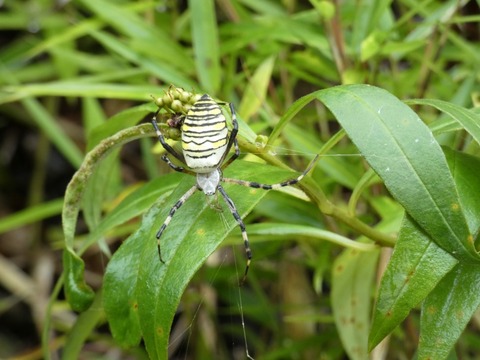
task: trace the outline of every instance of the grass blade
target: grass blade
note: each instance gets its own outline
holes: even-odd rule
[[[191,16],[191,21],[193,45],[195,56],[195,64],[202,89],[211,94],[215,94],[219,91],[221,77],[219,55],[219,41],[215,9],[215,4],[213,0],[205,0],[201,1],[195,0],[190,0],[189,5]]]

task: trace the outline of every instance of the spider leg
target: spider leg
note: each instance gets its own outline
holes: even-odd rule
[[[232,117],[232,124],[233,128],[232,128],[227,146],[224,157],[226,157],[230,150],[233,144],[235,151],[234,153],[221,167],[222,170],[229,166],[235,159],[239,157],[240,152],[237,139],[238,129],[238,123],[236,118],[236,114],[232,103],[229,104]],[[224,159],[221,159],[223,160],[219,163],[222,163]]]
[[[159,257],[161,262],[165,263],[161,256],[160,239],[161,236],[164,231],[170,222],[174,214],[198,189],[197,185],[195,185],[188,190],[173,206],[170,210],[168,215],[164,222],[161,226],[159,230],[156,235],[157,241],[157,245]]]
[[[186,169],[183,167],[173,164],[166,154],[165,154],[160,158],[164,161],[174,170],[178,172],[186,173],[191,175],[196,176],[196,173],[187,169]]]
[[[159,128],[157,123],[156,118],[160,110],[158,110],[154,115],[151,121],[152,124],[155,129],[159,142],[161,143],[165,150],[183,163],[185,163],[185,161],[182,155],[181,155],[177,152],[166,142],[164,137]]]
[[[260,188],[266,190],[277,189],[288,186],[296,184],[304,178],[307,173],[311,170],[319,156],[318,154],[310,164],[298,177],[284,181],[279,183],[271,184],[264,184],[252,181],[238,180],[240,179],[224,178],[221,180],[224,182],[237,184],[239,185],[254,188]]]
[[[244,242],[245,249],[247,260],[244,276],[240,282],[240,286],[243,285],[246,279],[247,275],[250,265],[252,254],[249,244],[248,236],[246,230],[245,225],[240,216],[237,210],[235,205],[231,199],[220,184],[217,189],[220,192],[228,206],[233,216],[237,222],[240,228]]]

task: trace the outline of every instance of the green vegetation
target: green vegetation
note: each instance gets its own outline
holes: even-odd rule
[[[480,282],[480,109],[480,29],[479,2],[451,0],[398,1],[240,0],[140,1],[82,0],[60,3],[50,0],[4,1],[0,13],[0,87],[1,135],[0,304],[0,357],[19,359],[63,358],[244,359],[248,354],[257,359],[360,359],[401,358],[436,359],[475,358],[480,351],[477,335]],[[149,121],[166,95],[175,88],[233,103],[238,113],[241,157],[225,170],[225,177],[272,183],[295,177],[320,153],[312,171],[297,186],[271,191],[224,184],[247,226],[253,258],[246,285],[238,287],[246,263],[240,230],[222,199],[208,199],[198,192],[176,213],[161,239],[164,263],[159,262],[155,235],[174,203],[195,183],[193,176],[173,172],[160,158],[163,150]],[[160,125],[173,144],[180,134],[168,125],[192,97],[159,114]]]

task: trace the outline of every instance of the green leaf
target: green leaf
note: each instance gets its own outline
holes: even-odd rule
[[[427,359],[431,358],[440,359],[446,358],[467,324],[480,304],[480,297],[471,294],[477,294],[480,289],[480,272],[478,266],[466,263],[461,263],[443,279],[428,296],[422,306],[420,339],[419,344],[418,359]],[[478,215],[480,211],[480,194],[478,190],[480,186],[480,160],[470,155],[454,151],[450,149],[445,149],[446,154],[449,165],[458,187],[461,202],[471,229],[477,233],[480,227],[480,219]]]
[[[238,112],[244,121],[248,121],[252,115],[256,113],[262,105],[264,103],[269,83],[271,79],[273,68],[275,61],[275,57],[271,56],[262,62],[256,70],[243,94],[242,100],[238,109]]]
[[[85,220],[90,230],[96,228],[103,209],[99,204],[102,204],[109,194],[117,190],[119,183],[119,160],[116,153],[115,156],[111,156],[104,160],[103,166],[97,169],[87,186],[82,208]],[[106,122],[105,115],[97,99],[88,97],[83,99],[82,104],[82,110],[84,126],[89,140],[92,130]],[[87,147],[89,151],[93,146],[92,142],[87,142]]]
[[[130,44],[123,42],[116,37],[105,32],[97,31],[92,31],[90,35],[97,40],[108,49],[116,53],[123,58],[127,59],[148,71],[153,75],[164,81],[166,83],[172,83],[184,87],[192,87],[194,84],[187,76],[176,69],[174,65],[179,65],[174,62],[173,64],[163,62],[156,59],[153,59],[147,55],[142,56],[139,52],[132,49],[133,44],[135,44],[135,40],[132,40],[132,44]],[[180,63],[183,58],[175,58],[171,48],[164,50],[168,60],[171,60],[168,54],[173,58],[178,59]],[[157,45],[161,39],[149,40]],[[156,52],[162,53],[157,47]],[[185,53],[182,57],[187,57]]]
[[[267,145],[273,146],[276,140],[286,125],[293,119],[295,115],[299,112],[309,103],[316,98],[316,95],[320,92],[315,92],[302,97],[296,101],[291,105],[280,119],[272,131],[268,139]]]
[[[374,312],[372,326],[369,337],[369,350],[373,349],[377,344],[407,317],[413,307],[417,306],[435,287],[442,278],[457,264],[457,260],[440,248],[407,216],[402,225],[394,251],[387,268],[383,276],[378,293],[377,301]]]
[[[142,259],[139,255],[150,237],[149,229],[142,227],[128,238],[113,255],[108,264],[104,278],[103,286],[104,298],[103,304],[113,337],[122,347],[132,347],[136,345],[140,342],[142,334],[138,316],[138,303],[135,288],[137,284],[139,267]],[[153,208],[143,217],[143,222],[153,222],[153,218],[157,217],[159,208]]]
[[[379,251],[361,252],[354,249],[346,249],[335,261],[333,267],[332,286],[331,303],[338,331],[345,349],[350,359],[356,360],[369,359],[367,345],[370,316],[371,293]]]
[[[185,176],[167,200],[161,199],[144,216],[141,227],[120,248],[113,256],[107,268],[104,290],[106,312],[115,338],[124,346],[138,343],[138,333],[142,332],[147,349],[151,358],[166,359],[168,342],[171,324],[183,291],[194,274],[207,258],[237,224],[222,199],[218,199],[224,210],[220,213],[212,208],[211,201],[202,192],[197,192],[178,210],[161,238],[162,254],[165,264],[159,262],[155,235],[167,216],[171,207],[196,181],[193,177]],[[236,161],[225,172],[225,176],[270,183],[293,177],[291,172],[260,164]],[[253,189],[226,183],[225,189],[236,205],[242,219],[267,192],[260,189]],[[251,271],[255,271],[255,249],[253,249],[253,258]],[[137,306],[139,319],[136,318]],[[138,320],[140,325],[140,331],[137,327]],[[237,243],[242,244],[241,237]]]
[[[310,226],[280,223],[272,223],[268,223],[252,224],[249,228],[249,234],[252,236],[261,236],[262,240],[264,241],[270,238],[277,240],[281,239],[283,237],[294,238],[303,237],[318,240],[328,241],[334,244],[355,250],[361,252],[371,252],[377,249],[377,246],[373,244],[355,241],[336,233]]]
[[[480,214],[480,192],[477,190],[480,189],[480,159],[471,155],[455,151],[449,148],[444,148],[445,154],[451,171],[454,177],[460,197],[460,202],[464,211],[466,218],[472,233],[478,234],[480,226],[480,217],[477,215]]]
[[[66,296],[73,310],[81,312],[87,310],[93,301],[95,294],[91,288],[86,283],[84,277],[84,261],[70,249],[66,248],[63,253],[63,261],[64,273],[66,274],[64,287]]]
[[[102,292],[98,291],[95,296],[92,306],[78,317],[74,325],[71,329],[68,335],[64,346],[62,350],[62,359],[68,360],[71,359],[77,359],[81,357],[80,354],[85,343],[101,320],[104,319],[104,313],[101,302],[102,302]]]
[[[90,134],[92,130],[96,127],[101,125],[105,123],[107,119],[104,111],[98,98],[86,97],[82,99],[82,119],[84,126],[86,134]],[[88,150],[92,150],[89,147]]]
[[[21,102],[36,124],[46,135],[71,164],[76,168],[80,166],[83,156],[81,152],[71,139],[67,136],[56,120],[45,108],[40,102],[35,99],[26,96]]]
[[[151,136],[155,133],[149,123],[139,126],[125,129],[111,137],[105,139],[91,151],[87,154],[85,159],[78,171],[75,174],[67,187],[62,214],[62,221],[65,245],[64,255],[65,291],[67,300],[75,310],[82,311],[88,307],[93,299],[93,292],[84,281],[84,264],[82,260],[74,251],[74,243],[77,220],[86,187],[88,182],[97,166],[104,156],[128,142],[142,137]]]
[[[480,145],[480,116],[472,111],[458,105],[448,102],[440,100],[432,99],[414,99],[406,101],[407,104],[418,105],[428,105],[433,107],[449,115],[463,127],[475,140]]]
[[[382,43],[384,39],[383,33],[377,32],[372,32],[368,37],[363,40],[361,44],[360,59],[363,62],[367,61],[378,53],[382,47]]]
[[[192,64],[191,58],[185,52],[182,47],[160,28],[153,26],[147,22],[139,15],[135,13],[126,6],[119,6],[118,4],[103,0],[78,0],[97,16],[121,33],[131,38],[132,40],[139,39],[150,42],[154,46],[157,53],[163,55],[165,60],[168,60],[170,64],[175,65],[179,68],[191,68]],[[153,9],[155,3],[150,5]]]
[[[363,41],[367,38],[369,33],[373,30],[382,28],[381,20],[390,20],[391,15],[390,12],[391,0],[375,0],[371,1],[362,1],[356,2],[356,8],[354,11],[355,17],[352,32],[351,45],[355,50],[356,52],[360,52],[360,47]]]
[[[418,357],[419,360],[436,359],[441,360],[446,358],[467,324],[480,304],[480,296],[476,296],[480,291],[480,273],[478,265],[462,263],[447,275],[429,295],[423,304],[420,322],[421,329],[419,342]]]
[[[406,317],[412,308],[416,306],[433,291],[438,291],[435,287],[440,280],[457,264],[456,260],[436,245],[408,216],[404,222],[391,260],[383,277],[379,291],[369,343],[370,348],[374,347]],[[480,219],[478,215],[480,211],[480,195],[478,191],[480,184],[480,160],[475,157],[445,148],[445,152],[448,163],[458,189],[460,202],[465,213],[469,226],[473,232],[477,232],[480,225]],[[449,334],[445,333],[442,342],[452,345],[457,339],[459,334],[452,339]],[[470,297],[471,301],[475,302],[476,297]],[[453,293],[454,288],[452,287],[452,296],[457,296]],[[448,348],[441,351],[448,353]],[[439,318],[438,321],[447,321]]]
[[[40,221],[47,218],[52,217],[61,213],[63,205],[63,198],[62,198],[39,204],[35,206],[32,206],[8,216],[5,216],[0,219],[0,234],[22,226],[36,222]]]
[[[370,165],[381,178],[390,192],[409,214],[438,245],[459,259],[478,262],[479,257],[473,243],[473,236],[471,235],[461,208],[456,188],[446,162],[443,152],[428,128],[411,109],[385,90],[366,85],[349,85],[336,87],[318,92],[317,96],[332,112]]]
[[[101,236],[114,227],[125,223],[145,212],[154,202],[170,193],[180,181],[181,177],[180,173],[172,173],[153,180],[143,185],[131,193],[117,206],[102,219],[89,235],[83,247],[87,247],[99,240]]]
[[[149,103],[129,108],[114,115],[108,121],[92,130],[88,138],[88,147],[91,148],[95,146],[108,137],[112,136],[116,133],[133,126],[148,115],[154,113],[158,108],[152,103]],[[157,90],[158,93],[160,90]]]
[[[146,101],[151,100],[150,95],[157,93],[163,89],[161,87],[148,85],[131,85],[119,84],[97,83],[87,83],[79,81],[62,81],[38,84],[18,85],[5,87],[5,90],[16,93],[10,97],[6,97],[0,100],[0,104],[21,99],[24,101],[34,101],[31,99],[23,99],[28,96],[53,96],[92,97]],[[48,121],[55,121],[46,117],[52,118],[50,114],[44,115],[45,110],[39,110],[39,104],[34,105],[26,102],[25,106],[39,117],[39,126],[46,129],[44,131],[48,134],[53,131],[61,131],[55,129],[59,126],[55,123],[52,124]]]
[[[216,16],[215,11],[215,4],[213,0],[205,0],[201,1],[191,0],[188,2],[191,15],[190,17],[191,21],[193,47],[195,55],[195,63],[200,83],[203,89],[211,94],[216,94],[220,87],[221,78],[220,71],[219,46],[219,41]]]
[[[118,157],[120,149],[118,149],[112,153],[112,155],[103,160],[102,166],[97,168],[90,178],[84,193],[83,195],[82,212],[86,223],[90,231],[94,231],[98,226],[99,221],[100,221],[103,209],[102,205],[112,191],[116,193],[119,188],[119,184],[120,172],[119,173],[120,161]]]

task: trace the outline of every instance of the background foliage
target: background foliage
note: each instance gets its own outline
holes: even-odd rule
[[[167,356],[157,339],[158,323],[146,324],[153,307],[173,318],[169,358],[245,358],[245,339],[254,358],[412,358],[474,358],[480,346],[477,337],[478,276],[476,242],[478,236],[479,190],[479,1],[346,1],[191,0],[187,2],[82,0],[59,2],[48,0],[6,1],[0,11],[1,214],[0,263],[0,358],[28,359],[60,355],[64,358],[142,358]],[[176,239],[187,239],[185,251],[193,253],[171,262],[169,281],[189,284],[178,307],[174,300],[164,312],[159,298],[150,296],[162,264],[155,262],[155,241],[149,241],[171,205],[193,179],[172,173],[159,159],[150,124],[133,127],[157,110],[149,95],[162,96],[171,84],[235,103],[239,117],[243,160],[270,163],[271,167],[240,161],[231,167],[231,176],[268,182],[292,177],[291,169],[302,170],[317,152],[323,156],[301,187],[311,201],[297,191],[258,193],[232,186],[227,189],[245,216],[255,258],[247,285],[239,290],[236,284],[245,264],[240,234],[227,210],[220,214],[199,195],[181,209],[165,235],[166,255]],[[139,304],[140,324],[134,311],[119,312],[116,302],[132,290],[131,265],[152,264],[139,272],[140,291],[147,306]],[[64,279],[69,286],[71,304],[67,303],[60,288]],[[339,84],[371,84],[383,89],[351,86],[328,89]],[[430,138],[434,146],[416,150],[415,143]],[[83,163],[69,191],[64,199],[66,185]],[[396,249],[380,284],[394,242]],[[82,264],[74,252],[82,255],[86,270],[83,284]],[[375,104],[377,115],[362,112]],[[89,308],[80,315],[69,307]],[[64,213],[64,235],[59,218],[63,207]],[[388,334],[388,340],[368,354]],[[163,338],[168,339],[168,320]],[[138,343],[142,330],[145,342]]]

